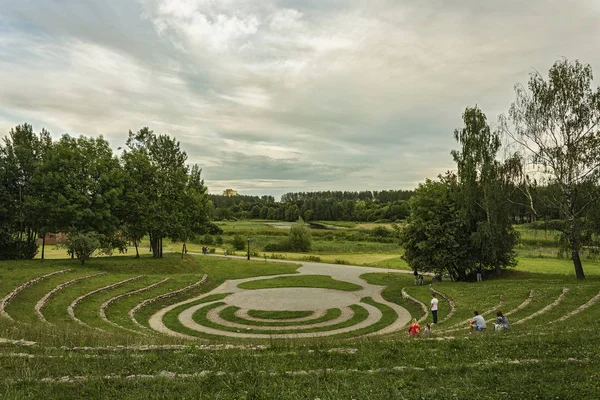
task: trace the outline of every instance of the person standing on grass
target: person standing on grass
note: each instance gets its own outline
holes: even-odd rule
[[[484,332],[486,329],[486,323],[484,318],[480,315],[479,314],[477,310],[475,310],[474,313],[474,317],[469,321],[471,333],[474,331]]]
[[[430,309],[432,313],[433,319],[433,324],[437,324],[438,318],[437,314],[438,310],[438,300],[435,293],[432,293],[432,298],[430,304]]]
[[[415,283],[413,284],[418,285],[418,277],[419,275],[417,270],[415,268],[414,273]]]

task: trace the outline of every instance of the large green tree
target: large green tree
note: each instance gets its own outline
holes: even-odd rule
[[[1,182],[0,199],[2,206],[0,206],[1,223],[4,240],[3,248],[18,246],[18,252],[15,253],[18,258],[31,258],[36,254],[38,234],[43,233],[46,222],[46,215],[42,211],[39,203],[40,189],[35,182],[44,158],[51,144],[51,139],[49,133],[43,129],[39,134],[34,133],[31,125],[23,124],[13,128],[0,144],[0,178]]]
[[[42,165],[36,182],[40,190],[39,205],[47,214],[47,231],[65,233],[69,237],[94,237],[93,243],[105,248],[112,248],[118,236],[120,223],[117,212],[123,187],[122,176],[118,159],[114,156],[108,142],[102,138],[73,137],[68,135],[64,135],[50,147]],[[67,246],[70,253],[77,256],[83,262],[88,258],[79,253],[72,240],[68,240]],[[88,252],[90,244],[86,244],[83,248]]]
[[[502,268],[516,265],[513,248],[517,244],[518,236],[513,228],[510,213],[511,206],[508,200],[510,192],[510,175],[512,163],[510,159],[505,165],[496,159],[501,146],[499,132],[490,130],[485,114],[477,107],[467,107],[463,115],[464,126],[454,131],[454,138],[461,146],[460,150],[451,151],[456,164],[459,187],[459,201],[461,212],[466,227],[471,234],[469,257],[465,264],[469,270],[494,270],[498,275]]]
[[[521,182],[528,196],[532,197],[531,187],[539,183],[555,187],[557,191],[543,199],[544,205],[557,211],[561,223],[553,226],[562,232],[562,241],[570,252],[577,279],[585,279],[580,253],[583,246],[588,245],[595,237],[589,234],[590,214],[600,195],[599,183],[600,177],[600,88],[593,90],[592,85],[593,77],[592,68],[577,61],[571,62],[564,59],[553,64],[546,78],[537,72],[531,74],[527,87],[516,85],[516,100],[511,106],[507,117],[501,117],[501,128],[517,145],[522,161]],[[533,209],[537,203],[531,198],[529,203]],[[534,209],[534,214],[540,214]]]
[[[457,200],[459,196],[459,187],[456,175],[448,173],[437,181],[427,179],[425,183],[420,184],[414,195],[410,200],[411,213],[406,226],[400,233],[400,240],[404,249],[403,257],[414,270],[432,272],[438,276],[449,274],[453,280],[467,280],[466,262],[470,257],[470,235]]]

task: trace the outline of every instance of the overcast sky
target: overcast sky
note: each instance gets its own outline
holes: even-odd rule
[[[18,123],[30,122],[37,131],[46,126],[56,138],[63,134],[103,135],[115,149],[123,145],[129,129],[136,131],[145,125],[157,132],[175,135],[191,161],[203,167],[203,176],[212,194],[231,187],[244,194],[271,194],[277,196],[289,191],[411,189],[421,182],[453,168],[450,151],[455,145],[451,132],[461,125],[461,114],[466,106],[479,104],[492,124],[511,105],[514,83],[526,83],[532,70],[545,73],[560,56],[590,64],[600,78],[600,0],[492,0],[368,1],[334,0],[0,0],[0,137]]]

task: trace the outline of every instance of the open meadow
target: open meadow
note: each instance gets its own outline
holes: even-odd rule
[[[57,259],[3,262],[0,267],[0,365],[2,372],[1,397],[9,399],[37,398],[198,398],[281,399],[498,398],[598,398],[600,394],[600,362],[598,321],[600,317],[600,264],[590,258],[584,261],[587,277],[583,282],[575,280],[570,262],[539,251],[554,247],[550,240],[526,241],[519,246],[519,265],[499,278],[487,277],[482,283],[441,281],[432,285],[428,275],[423,286],[415,286],[412,274],[406,272],[395,243],[348,240],[354,235],[369,235],[369,231],[352,224],[335,230],[313,229],[313,251],[308,254],[253,254],[252,262],[236,256],[219,256],[235,233],[250,237],[257,247],[287,232],[266,222],[224,223],[223,245],[213,255],[191,254],[206,244],[188,242],[188,255],[168,254],[162,259],[153,259],[145,248],[139,260],[130,255],[91,258],[83,267],[77,260]],[[440,299],[439,324],[433,327],[432,334],[409,338],[405,328],[413,317],[423,326],[432,319],[427,307],[434,290]],[[476,308],[488,321],[488,331],[470,335],[467,321]],[[494,333],[495,311],[502,310],[511,322],[511,329]],[[46,256],[60,257],[60,250],[46,249]],[[180,251],[179,243],[164,245],[175,252]]]

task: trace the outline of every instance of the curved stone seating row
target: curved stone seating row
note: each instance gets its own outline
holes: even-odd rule
[[[599,293],[587,302],[579,307],[575,310],[549,323],[554,323],[561,322],[581,312],[590,307],[597,302],[600,301],[600,291]]]
[[[71,319],[80,324],[89,328],[91,328],[90,326],[79,319],[75,315],[74,310],[78,303],[84,299],[97,293],[112,289],[143,278],[145,276],[142,275],[131,278],[109,285],[94,290],[76,298],[68,307],[68,313]],[[104,330],[98,328],[94,328],[101,331]]]
[[[129,311],[128,315],[131,321],[136,325],[144,329],[148,329],[147,327],[141,324],[136,320],[135,315],[137,312],[146,306],[157,301],[173,297],[186,292],[199,286],[205,283],[208,277],[209,276],[205,274],[199,281],[180,289],[170,292],[163,294],[157,296],[143,301],[137,305]]]
[[[496,311],[501,308],[504,303],[504,296],[502,295],[501,294],[499,303],[491,308],[480,314],[480,315],[484,317]],[[457,323],[448,327],[448,329],[450,329],[458,327],[462,325],[464,326],[465,322],[461,321]]]
[[[507,317],[517,312],[525,307],[530,304],[534,297],[534,290],[532,289],[527,299],[517,307],[514,309],[506,313],[504,313],[504,316],[508,316]]]
[[[415,304],[419,305],[421,309],[424,313],[424,316],[419,319],[417,323],[421,323],[424,321],[428,318],[429,312],[427,306],[423,303],[415,298],[411,296],[406,293],[405,288],[403,288],[401,292],[403,299],[404,299]]]
[[[450,311],[446,316],[445,318],[441,320],[438,324],[441,324],[452,317],[454,314],[456,310],[455,304],[453,300],[448,296],[444,293],[435,289],[432,287],[430,287],[430,291],[441,297],[448,303],[450,307]]]
[[[517,325],[523,323],[544,313],[557,306],[564,298],[566,294],[569,290],[568,288],[564,288],[559,296],[554,302],[550,304],[538,311],[513,323],[513,325]]]
[[[106,322],[114,326],[134,333],[143,334],[143,333],[138,331],[127,328],[117,324],[109,320],[106,316],[106,310],[110,304],[122,298],[132,296],[152,289],[166,282],[170,279],[168,276],[167,278],[145,287],[118,295],[109,299],[102,304],[100,308],[99,314],[101,319]]]
[[[19,293],[23,290],[32,285],[40,281],[48,278],[55,275],[66,273],[72,271],[69,269],[57,271],[37,277],[26,282],[16,288],[3,298],[0,301],[0,315],[13,321],[13,319],[5,310],[6,307],[11,300]]]
[[[327,311],[322,309],[316,310],[310,315],[305,317],[290,319],[275,319],[259,318],[253,317],[249,315],[249,310],[245,309],[239,309],[234,313],[236,317],[249,321],[270,323],[285,322],[301,322],[308,321],[320,318],[326,315]]]
[[[102,273],[98,273],[77,278],[65,282],[58,285],[45,295],[36,303],[35,308],[35,312],[39,319],[43,322],[50,324],[46,319],[43,314],[42,309],[49,299],[56,293],[64,288],[74,284],[83,280],[89,279],[98,276],[106,274],[105,272],[100,272]]]
[[[530,304],[533,299],[534,295],[534,290],[530,290],[530,292],[528,298],[520,304],[520,305],[513,309],[508,312],[504,313],[505,316],[508,316],[522,309],[528,305]],[[448,329],[439,331],[440,333],[444,333],[445,334],[462,330],[465,330],[469,328],[468,324],[466,322],[464,324],[468,326],[459,327],[454,329]],[[495,318],[491,318],[491,319],[486,320],[486,322],[491,322],[495,320]]]
[[[313,324],[302,325],[276,326],[264,326],[246,325],[226,320],[221,317],[220,313],[226,308],[230,306],[226,304],[227,305],[220,306],[210,310],[207,314],[207,319],[216,324],[232,328],[235,328],[245,330],[249,329],[256,330],[274,331],[283,330],[303,330],[340,324],[349,320],[355,315],[352,309],[348,307],[341,308],[341,315],[338,317],[331,320]]]

